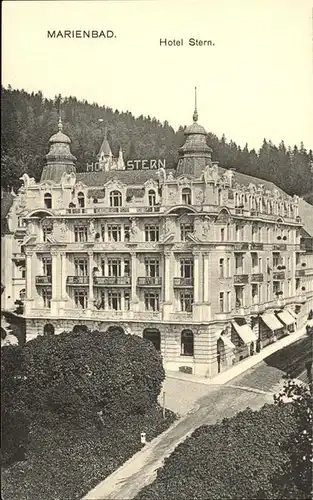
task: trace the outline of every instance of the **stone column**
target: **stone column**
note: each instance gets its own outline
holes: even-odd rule
[[[32,297],[32,281],[35,281],[35,276],[32,276],[32,258],[33,252],[26,251],[26,299],[31,301]]]
[[[61,253],[61,298],[64,300],[66,300],[67,294],[66,289],[67,271],[66,266],[66,255],[65,253]]]
[[[195,304],[199,303],[201,299],[200,294],[200,251],[199,253],[198,251],[193,253],[194,259],[194,302]]]
[[[136,252],[132,252],[130,253],[131,257],[131,310],[134,312],[138,312],[139,308],[139,300],[137,294],[137,259]]]
[[[209,302],[209,255],[211,255],[207,252],[208,253],[204,253],[204,260],[203,279],[203,301],[205,302]]]
[[[89,262],[88,266],[89,278],[89,285],[88,304],[88,308],[91,309],[93,308],[94,297],[93,290],[93,270],[94,264],[93,253],[91,250],[89,253],[88,251]]]
[[[172,311],[172,289],[173,285],[172,280],[172,271],[171,267],[172,263],[171,257],[172,253],[170,250],[164,250],[163,271],[163,279],[164,283],[163,288],[163,320],[169,320],[170,315]]]
[[[60,307],[62,306],[61,297],[61,257],[60,252],[56,250],[51,250],[52,262],[52,288],[51,311],[51,316],[60,316]]]

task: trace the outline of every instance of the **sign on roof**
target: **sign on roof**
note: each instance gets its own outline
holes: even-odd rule
[[[150,160],[142,159],[135,160],[128,160],[125,165],[125,170],[157,170],[161,168],[166,168],[166,160],[154,159],[148,159]],[[87,163],[86,168],[86,172],[92,172],[114,170],[117,168],[113,166],[108,168],[108,164],[101,162],[95,162]]]

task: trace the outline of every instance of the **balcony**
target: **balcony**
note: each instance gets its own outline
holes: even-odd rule
[[[248,282],[248,274],[235,274],[234,277],[234,284],[247,284]]]
[[[284,280],[285,278],[285,272],[283,271],[274,271],[273,274],[273,280]]]
[[[253,242],[252,244],[251,242],[250,249],[253,250],[263,250],[263,243]]]
[[[263,282],[263,274],[261,273],[253,273],[251,276],[251,282],[254,283],[258,283]]]
[[[137,280],[137,286],[151,286],[153,287],[158,286],[158,287],[162,285],[162,278],[160,277],[138,277]]]
[[[249,243],[244,242],[242,243],[235,243],[234,246],[234,251],[244,251],[249,250]]]
[[[306,272],[305,274],[305,269],[300,269],[295,271],[295,276],[297,277],[301,277],[305,276]]]
[[[37,276],[35,277],[35,281],[36,285],[51,285],[52,281],[52,276],[50,275],[46,275],[48,276]]]
[[[273,245],[273,249],[274,251],[279,250],[283,251],[287,249],[287,245],[285,243],[281,243],[279,244],[275,244]]]
[[[131,278],[128,276],[119,277],[113,276],[114,277],[94,276],[93,281],[95,286],[130,286],[131,284]]]
[[[194,279],[190,277],[174,277],[173,280],[173,286],[176,287],[187,287],[192,288],[194,284]]]
[[[156,206],[158,205],[154,206],[149,206],[141,207],[137,207],[136,211],[139,213],[147,213],[156,212],[160,212],[160,206]]]
[[[67,285],[88,285],[89,283],[89,276],[68,276],[67,279]]]

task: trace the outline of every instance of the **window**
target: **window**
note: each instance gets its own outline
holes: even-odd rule
[[[251,288],[252,294],[252,304],[257,304],[259,301],[259,288],[258,284],[252,284],[252,290]]]
[[[108,295],[108,305],[109,309],[114,310],[121,310],[121,291],[115,291],[109,290]]]
[[[108,259],[108,276],[111,277],[120,277],[121,275],[121,259]]]
[[[194,354],[194,339],[193,332],[190,330],[183,330],[181,334],[181,355],[189,356],[193,356]]]
[[[125,310],[129,311],[130,309],[130,293],[126,291],[124,293],[124,298]]]
[[[243,272],[243,256],[240,254],[235,254],[235,273],[238,274],[242,274]]]
[[[124,259],[124,276],[130,276],[130,263],[129,259]]]
[[[113,207],[118,207],[122,206],[122,196],[121,192],[117,191],[112,191],[110,194],[110,206]]]
[[[240,307],[242,307],[244,305],[243,298],[244,297],[243,292],[243,286],[235,286],[235,303],[237,308]]]
[[[51,288],[43,288],[42,291],[43,307],[46,308],[50,308],[51,306],[52,291]]]
[[[80,208],[84,208],[85,206],[85,198],[84,194],[85,193],[79,192],[77,196],[78,204],[78,205]]]
[[[44,225],[43,228],[43,241],[45,242],[47,241],[47,237],[52,234],[53,230],[52,226],[50,225]]]
[[[219,261],[219,278],[224,278],[224,258],[221,258]]]
[[[238,225],[235,226],[236,237],[236,241],[242,241],[243,239],[243,235],[242,226]]]
[[[297,266],[300,262],[300,253],[296,252],[296,264]]]
[[[231,275],[231,262],[230,258],[227,258],[227,277],[230,277]]]
[[[126,225],[124,227],[124,241],[127,242],[130,240],[130,226]]]
[[[280,282],[278,281],[273,281],[273,293],[276,294],[280,291]]]
[[[252,272],[254,273],[258,272],[258,257],[257,253],[253,252],[251,254],[252,268]]]
[[[220,233],[220,241],[225,241],[225,229],[223,228],[221,228]]]
[[[76,276],[87,276],[88,274],[88,262],[87,258],[81,257],[83,258],[76,258],[74,259],[75,273]]]
[[[186,278],[193,278],[193,259],[189,258],[191,259],[181,259],[180,264],[180,271],[181,277]]]
[[[52,263],[51,258],[49,255],[48,257],[44,257],[42,258],[43,272],[44,276],[51,276],[52,274]]]
[[[159,311],[159,293],[155,292],[145,292],[144,296],[145,304],[145,310],[148,311]]]
[[[193,298],[193,292],[183,291],[180,293],[180,299],[181,311],[184,312],[192,312]]]
[[[105,290],[101,290],[99,296],[98,294],[98,298],[94,301],[94,306],[95,304],[96,309],[100,310],[101,309],[105,309]]]
[[[148,195],[148,200],[149,206],[155,206],[156,204],[156,194],[154,190],[149,190]]]
[[[155,241],[159,241],[159,226],[155,225],[146,225],[145,228],[145,241],[151,242]]]
[[[269,227],[267,227],[267,243],[270,243],[271,241],[271,228]]]
[[[74,238],[75,242],[87,242],[88,236],[87,226],[85,225],[78,225],[74,226]]]
[[[219,306],[220,312],[224,312],[224,292],[220,292],[219,295]]]
[[[186,241],[186,236],[194,231],[194,227],[192,223],[182,223],[180,225],[181,241]]]
[[[183,188],[182,191],[182,203],[187,205],[191,205],[191,189],[189,188]]]
[[[108,241],[113,242],[117,242],[121,241],[121,225],[108,225]]]
[[[273,267],[276,268],[280,263],[280,254],[275,252],[273,254]]]
[[[155,259],[146,259],[145,262],[145,266],[146,276],[149,277],[159,277],[159,260]]]
[[[86,309],[87,307],[88,299],[88,295],[87,290],[78,289],[74,289],[74,299],[75,307],[81,309]]]
[[[52,195],[49,193],[45,193],[44,196],[44,202],[45,208],[50,209],[52,208]]]
[[[226,293],[226,303],[227,311],[231,311],[231,293],[232,292],[228,291]]]
[[[258,272],[261,273],[262,273],[262,260],[261,256],[258,260]]]
[[[24,280],[26,277],[26,270],[24,266],[21,270],[21,276]]]
[[[256,238],[258,230],[258,229],[256,225],[253,225],[252,228],[252,242],[256,242],[257,240],[257,236]]]
[[[222,204],[222,191],[223,190],[219,189],[217,195],[217,204],[220,205]]]

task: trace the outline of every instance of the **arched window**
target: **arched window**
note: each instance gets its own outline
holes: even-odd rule
[[[194,354],[194,339],[193,332],[190,330],[183,330],[181,334],[181,355],[189,356],[193,356]]]
[[[219,189],[218,191],[218,195],[217,204],[220,205],[221,205],[222,201],[222,189]]]
[[[43,332],[45,337],[46,336],[54,335],[55,331],[54,326],[52,324],[48,323],[49,324],[45,324]]]
[[[110,194],[110,206],[113,207],[118,207],[122,206],[122,196],[121,192],[117,191],[112,191]]]
[[[148,200],[149,206],[155,206],[156,204],[156,194],[154,190],[149,190],[148,195]]]
[[[49,193],[45,193],[44,196],[44,202],[45,208],[50,209],[52,208],[52,195]]]
[[[187,205],[191,205],[191,189],[189,188],[183,188],[182,191],[182,203]]]
[[[85,206],[85,197],[83,192],[79,192],[77,196],[78,204],[78,205],[80,208],[84,208]]]
[[[157,351],[160,351],[161,345],[161,338],[159,330],[154,328],[146,328],[143,332],[143,338],[147,340],[151,341]]]

